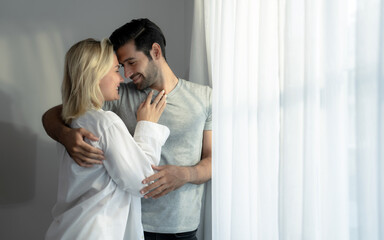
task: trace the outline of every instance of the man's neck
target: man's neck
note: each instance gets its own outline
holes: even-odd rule
[[[178,78],[176,76],[167,64],[162,69],[160,78],[158,82],[151,86],[151,88],[156,90],[159,91],[165,90],[165,93],[168,94],[175,88],[178,82]]]

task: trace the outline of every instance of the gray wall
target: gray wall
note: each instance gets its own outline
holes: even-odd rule
[[[51,221],[50,212],[56,197],[58,162],[56,158],[56,143],[46,135],[41,124],[41,116],[49,108],[60,103],[60,89],[65,52],[75,42],[88,37],[101,38],[108,37],[113,30],[133,18],[148,17],[159,25],[163,30],[167,40],[167,56],[169,64],[178,76],[187,78],[188,72],[193,1],[187,0],[111,0],[107,1],[95,0],[68,0],[64,1],[52,0],[3,0],[0,5],[0,164],[0,239],[42,239]]]

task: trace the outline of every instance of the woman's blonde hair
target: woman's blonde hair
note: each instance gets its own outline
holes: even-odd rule
[[[79,42],[73,45],[68,51],[65,58],[64,74],[62,86],[62,102],[63,106],[62,113],[62,117],[65,123],[69,123],[74,119],[80,116],[92,108],[100,109],[102,107],[104,100],[103,96],[99,87],[99,82],[110,70],[113,64],[113,57],[114,55],[112,43],[107,39],[102,40],[101,42],[90,38]]]

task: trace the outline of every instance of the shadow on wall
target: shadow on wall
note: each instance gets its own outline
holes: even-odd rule
[[[37,135],[32,133],[28,128],[14,125],[14,124],[0,120],[0,157],[1,161],[0,174],[0,206],[20,203],[28,201],[34,197],[35,187],[35,176]],[[12,109],[12,100],[2,91],[0,91],[0,107],[2,114],[9,114],[11,117]]]

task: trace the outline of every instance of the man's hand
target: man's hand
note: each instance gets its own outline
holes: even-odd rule
[[[158,172],[147,178],[142,181],[143,184],[152,183],[146,187],[141,190],[141,194],[145,194],[143,198],[152,198],[156,199],[165,195],[172,191],[176,190],[188,182],[191,174],[188,167],[183,167],[172,165],[165,165],[161,166],[152,166],[152,168]]]
[[[74,160],[77,164],[83,167],[90,167],[94,164],[102,164],[102,160],[104,160],[103,151],[90,145],[84,141],[84,138],[87,138],[93,141],[97,141],[99,139],[90,132],[85,129],[81,128],[75,129],[69,129],[61,136],[59,140],[65,147],[69,154]]]
[[[102,164],[101,160],[104,160],[103,152],[99,149],[93,147],[84,141],[84,138],[88,138],[92,141],[96,141],[99,139],[90,132],[86,130],[81,128],[77,129],[72,129],[65,125],[61,117],[62,105],[58,105],[50,109],[42,115],[42,120],[43,126],[49,136],[56,141],[57,141],[64,145],[66,149],[69,154],[75,161],[79,165],[85,167],[89,167],[95,164]]]
[[[151,184],[143,189],[139,192],[144,195],[144,198],[153,198],[155,199],[164,196],[170,192],[175,190],[187,183],[198,184],[202,184],[210,180],[212,175],[211,168],[212,130],[205,130],[203,134],[203,139],[202,158],[198,164],[194,166],[178,166],[172,165],[154,166],[151,167],[158,172],[147,178],[142,181],[143,184]]]

